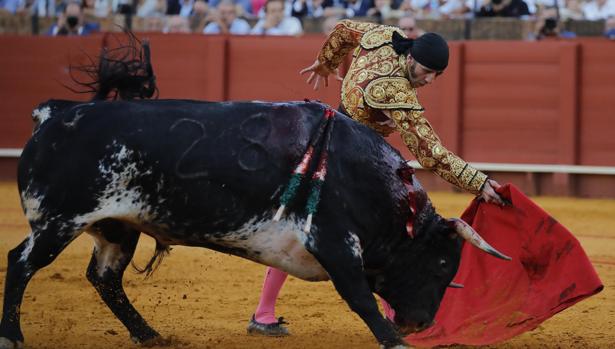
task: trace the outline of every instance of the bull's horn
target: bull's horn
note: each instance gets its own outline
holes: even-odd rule
[[[448,286],[448,287],[453,288],[464,288],[464,285],[462,284],[457,283],[453,282],[449,282],[451,283]]]
[[[467,241],[478,248],[496,257],[506,260],[512,260],[512,258],[505,255],[501,253],[494,248],[490,245],[469,225],[464,221],[458,218],[454,218],[449,220],[453,224],[457,234],[464,238]]]

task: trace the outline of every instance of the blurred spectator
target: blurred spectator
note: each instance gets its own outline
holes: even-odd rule
[[[254,12],[252,2],[251,0],[235,0],[235,5],[237,8],[237,16],[242,17],[242,16],[248,18],[254,17],[257,12]],[[221,0],[210,0],[206,2],[212,9],[217,8]],[[262,0],[262,4],[259,7],[259,11],[262,6],[266,0]]]
[[[589,20],[605,20],[609,18],[615,16],[615,0],[592,0],[583,4],[582,8],[585,18]]]
[[[610,17],[612,18],[607,19],[605,23],[605,35],[608,39],[615,40],[615,17]]]
[[[469,7],[466,6],[466,2],[463,0],[447,0],[439,6],[438,11],[440,16],[446,18],[452,18],[461,16],[469,11]]]
[[[317,18],[323,17],[325,8],[333,6],[333,0],[293,0],[292,5],[292,10],[291,14],[295,17],[300,18],[306,17]]]
[[[544,40],[566,38],[572,38],[577,37],[575,33],[566,30],[561,27],[561,24],[558,19],[558,9],[555,7],[545,7],[543,8],[539,7],[539,11],[535,31],[532,36],[536,40]]]
[[[167,0],[167,10],[166,15],[179,15],[183,17],[188,17],[192,11],[194,0]]]
[[[138,0],[111,0],[111,8],[114,13],[121,14],[135,14],[136,12],[137,7],[138,3]]]
[[[12,14],[18,13],[24,11],[26,6],[26,1],[24,0],[0,0],[0,9],[5,12],[8,12]]]
[[[407,0],[407,4],[401,4],[400,9],[409,8],[410,13],[411,12],[417,16],[417,18],[436,18],[440,16],[439,10],[441,5],[440,0]]]
[[[247,21],[237,17],[237,10],[233,0],[223,0],[219,2],[216,13],[213,16],[213,21],[206,25],[203,31],[204,34],[229,34],[242,35],[249,34],[251,29]]]
[[[166,12],[167,0],[144,0],[138,8],[137,12],[137,16],[142,17],[149,17],[164,16]]]
[[[44,0],[31,0],[33,1],[27,0],[29,1],[25,1],[25,5],[30,8],[30,12],[34,15],[36,15],[39,17],[55,17],[57,13],[56,5],[56,1]],[[85,1],[82,5],[85,12]]]
[[[63,12],[59,16],[56,24],[51,27],[47,33],[47,35],[56,36],[63,36],[86,35],[98,30],[98,24],[92,23],[85,23],[83,17],[83,13],[81,5],[75,2],[69,2],[65,7]]]
[[[166,17],[166,23],[165,27],[163,31],[165,33],[190,33],[189,22],[187,18],[179,15],[172,15]]]
[[[478,17],[519,17],[529,15],[528,5],[522,0],[489,0],[485,5],[481,6],[480,11],[475,15]]]
[[[189,17],[189,25],[191,33],[202,33],[207,22],[209,22],[213,11],[209,11],[209,7],[207,3],[203,0],[196,0],[193,5],[192,11]]]
[[[251,13],[253,16],[257,16],[264,8],[266,1],[267,0],[250,0],[251,8]]]
[[[110,0],[83,0],[84,10],[84,15],[92,17],[102,18],[106,18],[111,12],[111,5],[112,5]],[[46,0],[41,0],[44,1]]]
[[[398,22],[398,27],[405,33],[407,37],[411,39],[415,39],[425,33],[422,29],[417,26],[416,21],[413,16],[407,15],[400,18]]]
[[[335,27],[341,18],[336,16],[332,16],[330,17],[326,17],[324,21],[322,23],[322,32],[324,35],[328,37],[333,31]]]
[[[566,0],[565,3],[566,5],[562,7],[559,7],[559,15],[560,19],[565,20],[580,20],[584,19],[583,9],[581,5],[582,0]]]
[[[154,16],[150,17],[145,17],[144,19],[143,28],[142,30],[146,32],[163,32],[165,29],[165,17],[163,16]]]
[[[274,35],[298,35],[302,34],[302,27],[300,22],[297,18],[285,15],[284,10],[284,0],[268,0],[264,7],[265,11],[265,17],[259,20],[252,30],[251,34]]]
[[[396,10],[392,9],[391,4],[391,0],[374,0],[374,7],[370,8],[367,12],[367,16],[375,17],[381,22],[390,18],[399,18],[404,15],[403,11]]]
[[[356,17],[363,17],[367,16],[367,13],[370,8],[374,7],[373,0],[334,0],[334,6],[326,7],[323,15],[327,17],[332,16],[337,16],[349,18]]]

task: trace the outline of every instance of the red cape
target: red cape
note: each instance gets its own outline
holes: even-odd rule
[[[533,329],[548,318],[580,301],[601,291],[603,286],[591,263],[577,240],[569,231],[512,185],[505,185],[497,192],[512,202],[512,206],[502,208],[474,200],[462,215],[462,219],[469,223],[491,245],[514,260],[508,262],[495,258],[469,244],[464,244],[460,266],[454,281],[465,285],[463,289],[448,288],[436,317],[436,324],[427,330],[407,337],[408,342],[417,346],[429,346],[458,344],[473,345],[486,345],[504,341],[522,333]]]

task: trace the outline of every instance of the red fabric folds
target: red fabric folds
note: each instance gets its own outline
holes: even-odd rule
[[[504,185],[498,192],[512,202],[512,206],[502,208],[476,200],[472,201],[462,216],[484,239],[501,252],[513,258],[510,262],[495,258],[469,244],[464,244],[460,267],[454,281],[465,285],[463,289],[448,288],[436,317],[436,324],[427,330],[407,337],[408,342],[417,346],[428,346],[459,344],[472,345],[486,345],[504,341],[522,333],[533,329],[548,318],[580,301],[601,291],[603,286],[591,263],[577,240],[569,231],[512,185]]]

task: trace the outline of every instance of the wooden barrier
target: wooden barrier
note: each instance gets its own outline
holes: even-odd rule
[[[418,91],[425,113],[446,147],[471,162],[606,166],[615,166],[615,141],[610,127],[615,107],[615,47],[608,40],[583,40],[579,41],[522,42],[475,41],[450,43],[451,55],[448,71],[433,84]],[[323,36],[306,36],[298,38],[236,37],[148,33],[141,36],[149,38],[152,44],[152,57],[161,98],[182,98],[212,100],[257,100],[278,101],[316,99],[338,107],[340,82],[331,81],[331,86],[315,92],[305,82],[306,77],[299,76],[298,71],[312,63],[323,40]],[[63,88],[60,84],[70,82],[66,65],[71,61],[82,61],[81,49],[94,57],[103,44],[112,42],[110,37],[55,38],[0,36],[0,45],[6,48],[0,62],[0,148],[21,148],[32,132],[30,116],[33,107],[50,98],[85,99]],[[502,181],[512,180],[529,193],[615,197],[615,176],[596,174],[500,171],[490,173]],[[428,188],[449,188],[446,183],[430,174],[421,176]],[[2,159],[0,177],[13,178],[14,174],[3,170],[14,166],[14,160]],[[408,158],[412,158],[397,135],[388,139]]]

